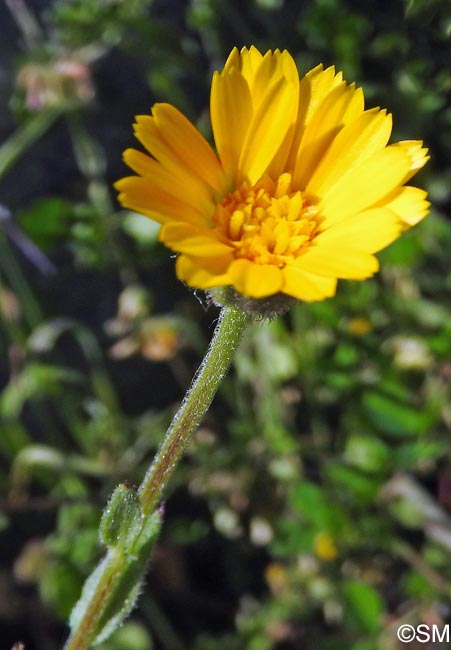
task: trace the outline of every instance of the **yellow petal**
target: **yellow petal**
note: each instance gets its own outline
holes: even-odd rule
[[[326,218],[322,227],[327,228],[351,215],[364,210],[379,202],[401,184],[409,168],[409,162],[408,158],[401,148],[388,147],[379,151],[368,160],[364,161],[359,167],[344,173],[337,182],[330,188],[326,189],[319,205],[320,213]]]
[[[277,267],[272,265],[262,265],[256,264],[246,259],[238,259],[233,262],[228,271],[231,282],[238,292],[245,296],[253,298],[259,298],[275,294],[281,290],[283,282],[283,278],[281,270]]]
[[[319,246],[332,244],[337,247],[348,246],[357,248],[369,253],[374,253],[384,248],[395,240],[401,232],[401,224],[397,215],[386,207],[367,210],[349,217],[325,230],[315,238],[315,244]]]
[[[356,120],[344,127],[333,141],[329,149],[323,158],[308,184],[308,192],[319,197],[324,196],[329,191],[345,176],[351,175],[357,167],[361,166],[364,161],[372,157],[375,153],[384,148],[390,136],[392,125],[391,116],[377,109],[373,109],[365,112]]]
[[[300,106],[302,106],[303,118],[302,123],[309,124],[315,112],[328,95],[335,88],[342,83],[342,72],[336,74],[334,66],[329,67],[324,71],[322,63],[308,72],[300,81]]]
[[[224,65],[223,71],[231,70],[229,69],[235,68],[241,71],[241,64],[243,52],[248,50],[246,48],[242,48],[241,53],[235,45],[231,51]]]
[[[296,124],[292,123],[288,128],[282,141],[281,142],[277,152],[268,166],[265,173],[267,175],[271,178],[279,178],[285,171],[285,170],[290,168],[288,165],[288,158],[292,144],[293,139],[296,134]]]
[[[271,161],[277,154],[288,130],[293,128],[297,106],[298,75],[296,65],[288,52],[268,51],[264,57],[253,47],[248,50],[244,48],[239,54],[235,47],[230,55],[222,73],[214,73],[210,104],[213,133],[218,153],[229,178],[236,179],[239,166],[241,170],[240,181],[247,176],[254,183],[266,169]],[[284,114],[284,123],[279,126],[279,137],[273,143],[275,132],[268,132],[266,124],[261,123],[270,108],[275,119]],[[285,102],[291,102],[290,97],[294,98],[288,111],[284,110]],[[292,93],[288,94],[287,84],[292,87]],[[286,146],[288,152],[290,141]]]
[[[155,105],[152,110],[156,123],[168,145],[183,160],[185,164],[217,192],[221,194],[226,190],[224,172],[218,159],[211,147],[205,139],[189,120],[171,104],[160,103]]]
[[[422,141],[402,141],[393,144],[392,147],[399,147],[407,154],[411,162],[409,171],[403,181],[406,182],[423,167],[430,158],[427,154],[429,149],[423,147]]]
[[[212,258],[198,258],[182,254],[177,257],[176,266],[176,273],[178,278],[194,288],[205,289],[231,284],[230,280],[227,273],[228,268],[233,258],[231,256],[227,256]]]
[[[235,180],[242,147],[252,116],[252,101],[248,85],[240,71],[233,67],[231,69],[227,69],[222,73],[215,72],[213,76],[210,103],[212,129],[218,154],[228,178]]]
[[[427,192],[415,187],[407,186],[398,189],[384,201],[382,203],[383,207],[395,213],[401,221],[404,227],[409,227],[415,225],[420,221],[428,214],[430,203],[426,200]]]
[[[170,195],[182,200],[193,207],[197,211],[205,214],[205,221],[208,222],[208,217],[214,210],[214,201],[209,187],[202,181],[192,176],[188,177],[185,174],[182,178],[167,169],[155,159],[139,151],[132,149],[126,149],[123,154],[124,162],[133,170],[148,180],[151,185],[158,185],[160,189]]]
[[[180,130],[173,129],[172,125],[163,120],[164,128],[159,125],[154,117],[145,115],[137,115],[134,129],[136,136],[144,146],[165,168],[176,176],[184,184],[193,183],[197,185],[205,182],[212,193],[222,193],[225,188],[225,176],[218,160],[213,151],[194,126],[173,107],[171,108],[184,119],[180,121]],[[161,124],[161,112],[158,108],[165,105],[158,105],[153,106],[153,111],[160,115]],[[178,139],[178,133],[181,129],[186,134]],[[205,174],[205,169],[210,169],[210,172]],[[184,130],[185,125],[192,127]]]
[[[240,71],[249,84],[252,84],[256,72],[261,63],[263,56],[255,46],[251,46],[250,48],[243,47],[239,52],[235,46],[229,56],[224,67],[224,70],[228,70],[234,67]]]
[[[193,256],[205,257],[218,256],[222,256],[232,252],[232,248],[219,240],[217,235],[217,231],[197,228],[190,224],[178,222],[171,222],[164,225],[161,230],[159,236],[160,240],[173,250]]]
[[[268,88],[271,83],[278,78],[283,78],[289,83],[299,86],[299,74],[295,63],[292,57],[286,50],[282,52],[277,50],[266,52],[253,75],[253,80],[249,82],[254,108],[258,108],[264,99]]]
[[[124,178],[115,183],[115,188],[120,192],[118,199],[123,206],[150,217],[159,222],[163,223],[171,219],[175,219],[178,221],[188,221],[201,224],[204,222],[204,216],[188,204],[161,189],[157,183],[151,183],[149,180],[136,176]]]
[[[327,298],[335,295],[337,282],[336,278],[316,275],[308,272],[295,266],[287,265],[282,271],[284,280],[282,288],[282,292],[293,297],[306,302],[310,302]]]
[[[318,107],[332,90],[342,82],[342,73],[335,75],[335,67],[330,67],[324,70],[322,64],[320,64],[306,74],[300,79],[299,86],[299,104],[293,139],[291,149],[287,161],[287,169],[293,170],[299,148],[300,141],[307,126]]]
[[[293,179],[294,187],[305,188],[322,158],[339,132],[346,123],[353,122],[363,112],[363,95],[360,89],[356,91],[353,86],[348,86],[343,82],[330,91],[326,96],[312,116],[304,131],[299,147],[295,163]]]
[[[214,193],[211,187],[205,184],[199,176],[189,168],[176,152],[169,147],[155,121],[153,117],[144,115],[137,115],[134,127],[135,136],[152,155],[160,165],[161,169],[172,175],[174,186],[184,187],[188,191],[195,194],[198,192],[201,197],[206,193],[211,197]]]
[[[252,185],[256,183],[266,170],[278,152],[290,127],[296,120],[298,100],[298,83],[288,82],[285,78],[281,78],[277,82],[270,85],[253,118],[243,144],[239,167],[242,179],[247,178]]]
[[[264,172],[272,178],[277,178],[285,171],[291,167],[291,163],[287,163],[292,146],[293,140],[296,135],[297,123],[297,115],[295,115],[295,107],[293,104],[291,113],[286,115],[287,127],[283,139],[281,140],[276,153]],[[281,71],[288,82],[293,85],[294,92],[296,93],[296,105],[298,105],[298,98],[299,84],[298,71],[294,61],[287,51],[280,53],[277,49],[273,54],[272,63],[276,61]],[[255,82],[252,91],[252,96],[254,100],[254,109],[258,104],[257,96],[263,97],[264,92],[268,87],[268,81],[266,78],[268,72],[265,68],[265,64],[267,59],[265,54],[262,63],[255,76]],[[260,90],[256,92],[256,87],[260,81]]]
[[[301,256],[296,261],[295,266],[310,273],[328,277],[342,278],[347,279],[364,279],[374,274],[379,268],[378,260],[370,253],[351,247],[340,246],[339,248],[329,242],[327,245],[312,246]]]

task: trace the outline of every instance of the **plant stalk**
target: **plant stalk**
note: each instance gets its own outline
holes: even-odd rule
[[[240,310],[229,308],[223,308],[208,350],[181,405],[174,418],[161,445],[138,490],[139,498],[143,514],[149,516],[157,509],[164,490],[191,437],[208,409],[224,375],[229,367],[234,353],[240,341],[244,330],[251,317]],[[105,609],[109,592],[114,588],[115,580],[119,580],[124,570],[117,555],[109,553],[102,566],[102,574],[90,596],[89,602],[82,619],[67,641],[64,650],[87,650],[98,634],[97,626]]]
[[[45,134],[61,114],[61,110],[55,109],[47,109],[34,114],[21,126],[18,129],[9,139],[0,145],[0,176],[1,178],[17,160],[21,156],[41,137]]]
[[[109,553],[103,561],[103,569],[101,578],[96,585],[96,587],[91,596],[89,606],[77,629],[73,630],[64,647],[63,650],[88,650],[95,637],[97,625],[103,615],[109,592],[113,589],[115,580],[121,573],[121,563],[122,559],[120,554],[113,553]]]
[[[173,420],[152,464],[147,472],[139,489],[139,494],[141,505],[145,514],[150,514],[158,505],[163,491],[192,434],[196,429],[210,405],[222,379],[230,364],[235,350],[240,342],[243,331],[250,318],[246,313],[231,308],[223,308],[207,353],[194,378],[193,382]]]

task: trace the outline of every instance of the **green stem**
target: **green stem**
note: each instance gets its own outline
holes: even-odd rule
[[[145,514],[149,514],[157,507],[163,491],[192,434],[196,429],[209,407],[221,381],[231,362],[233,354],[239,343],[245,327],[250,317],[243,312],[229,308],[223,308],[212,341],[205,357],[197,372],[192,384],[172,422],[153,462],[146,474],[139,490],[141,504]]]
[[[3,273],[11,288],[19,299],[25,320],[29,328],[34,328],[41,321],[42,316],[39,304],[35,297],[26,277],[11,247],[5,232],[0,224],[0,257],[2,261]]]
[[[104,612],[109,594],[114,587],[115,580],[121,573],[122,558],[120,553],[109,552],[103,561],[101,577],[92,593],[88,608],[76,630],[71,634],[64,647],[63,650],[88,650],[95,636],[97,626]]]
[[[158,506],[163,492],[175,467],[190,439],[208,409],[224,375],[229,367],[235,350],[240,342],[242,334],[251,317],[243,312],[230,308],[223,308],[211,342],[203,361],[194,378],[193,382],[171,424],[153,462],[147,472],[138,491],[142,510],[145,515],[150,516]],[[117,581],[121,579],[124,569],[116,554],[109,554],[103,562],[101,576],[97,581],[81,619],[65,645],[63,650],[87,650],[98,633],[97,627],[107,604],[108,596]]]
[[[39,112],[30,117],[9,139],[0,146],[0,178],[29,147],[45,133],[61,114],[61,111],[56,109],[47,109]]]

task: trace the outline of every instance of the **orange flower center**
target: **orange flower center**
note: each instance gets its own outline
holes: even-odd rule
[[[217,208],[213,218],[215,225],[234,247],[236,258],[245,258],[260,264],[272,264],[282,267],[290,260],[299,256],[308,246],[317,233],[320,218],[317,207],[308,203],[299,190],[291,191],[291,174],[285,172],[275,182],[266,175],[253,188],[246,182],[233,192],[225,196]]]

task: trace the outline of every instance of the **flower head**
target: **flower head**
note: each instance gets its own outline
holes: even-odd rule
[[[121,204],[161,222],[160,239],[178,254],[176,269],[178,277],[194,288],[209,289],[226,286],[235,296],[253,299],[292,298],[313,302],[334,295],[338,278],[362,280],[377,272],[379,264],[374,254],[392,242],[403,230],[419,222],[429,211],[425,191],[404,184],[428,161],[427,152],[419,141],[405,141],[387,145],[392,129],[391,116],[378,108],[365,110],[362,90],[346,84],[332,66],[324,70],[320,64],[300,79],[295,62],[287,51],[269,51],[263,55],[254,47],[232,51],[222,71],[214,73],[211,91],[211,121],[216,153],[195,127],[173,106],[161,103],[154,105],[151,116],[138,116],[134,132],[151,156],[132,149],[125,150],[124,161],[137,173],[116,183]]]

